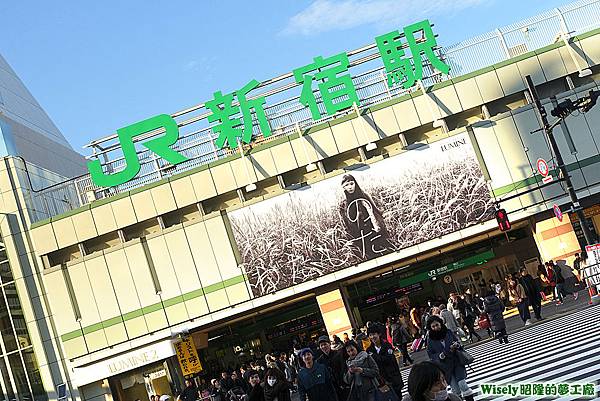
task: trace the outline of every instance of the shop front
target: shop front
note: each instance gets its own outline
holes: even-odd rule
[[[168,395],[174,397],[174,384],[173,373],[176,374],[176,368],[174,368],[172,358],[168,360],[141,368],[110,378],[109,383],[113,397],[117,400],[121,401],[136,400],[149,400],[151,395]]]
[[[384,321],[387,316],[396,314],[417,305],[426,305],[428,300],[440,301],[447,300],[450,292],[464,293],[468,290],[473,294],[483,295],[489,290],[492,283],[503,282],[506,276],[517,272],[524,266],[534,277],[540,258],[529,224],[526,223],[510,232],[510,236],[503,234],[488,235],[483,240],[420,262],[405,266],[396,267],[386,272],[347,286],[351,305],[357,322],[361,325],[370,320]]]
[[[152,395],[167,395],[173,397],[182,387],[183,376],[178,364],[178,361],[172,340],[169,339],[100,361],[84,365],[73,367],[73,376],[77,382],[77,386],[81,388],[83,393],[111,392],[113,401],[149,401]]]
[[[293,349],[294,344],[308,344],[319,336],[327,333],[323,319],[314,297],[308,297],[298,301],[283,302],[270,310],[250,316],[244,316],[210,328],[203,328],[207,333],[207,338],[206,346],[198,345],[198,353],[204,367],[201,378],[208,382],[213,378],[219,377],[224,370],[231,371],[256,360],[264,360],[264,356],[268,353],[276,353],[285,352],[289,354]],[[195,331],[192,336],[196,335]]]
[[[586,222],[590,232],[592,236],[597,244],[599,238],[598,234],[600,231],[600,204],[596,204],[584,209],[584,213]],[[581,225],[579,219],[575,213],[570,213],[569,215],[573,229],[580,245],[583,250],[586,244],[585,239]]]

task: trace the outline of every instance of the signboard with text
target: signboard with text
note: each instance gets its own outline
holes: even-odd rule
[[[195,374],[200,373],[203,369],[196,349],[192,337],[187,336],[174,344],[175,351],[184,377]]]
[[[373,305],[389,300],[397,298],[401,298],[412,293],[417,292],[423,289],[423,285],[419,282],[404,287],[394,288],[388,290],[383,292],[376,295],[366,297],[362,302],[366,305]]]
[[[587,266],[584,270],[583,276],[587,279],[589,284],[599,286],[600,284],[600,244],[595,244],[586,246],[587,260]]]
[[[73,367],[73,376],[75,385],[79,387],[87,384],[123,373],[150,364],[159,363],[175,354],[172,342],[169,339],[124,353],[111,358],[81,366],[77,366]]]

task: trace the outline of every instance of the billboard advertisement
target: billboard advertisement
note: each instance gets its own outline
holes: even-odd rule
[[[310,280],[413,245],[425,242],[493,218],[493,203],[474,151],[467,134],[459,134],[380,161],[232,212],[229,215],[236,243],[254,295],[260,296]]]

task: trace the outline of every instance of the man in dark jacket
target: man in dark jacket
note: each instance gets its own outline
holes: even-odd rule
[[[298,392],[300,401],[338,401],[336,393],[329,370],[324,364],[314,362],[312,350],[307,348],[300,351],[299,355],[303,362],[305,367],[301,368],[298,374]]]
[[[224,392],[227,392],[233,388],[235,384],[234,383],[229,374],[227,371],[223,371],[221,375],[222,379],[221,377],[220,383],[221,387]]]
[[[402,390],[404,384],[400,372],[398,363],[395,356],[393,346],[384,340],[385,328],[380,325],[369,326],[368,333],[372,345],[366,350],[377,363],[380,373],[383,378],[393,389],[400,399],[401,398]]]
[[[541,303],[542,299],[541,294],[541,289],[539,289],[532,276],[528,272],[524,267],[520,271],[520,282],[524,289],[527,296],[529,302],[533,308],[534,314],[537,320],[542,320],[541,313]]]
[[[182,392],[178,397],[178,401],[196,401],[198,397],[198,391],[194,383],[191,379],[185,379],[185,388]]]
[[[233,388],[238,387],[244,390],[245,392],[247,389],[247,383],[242,379],[241,379],[236,371],[233,371],[231,375],[231,378],[234,386],[233,387]]]
[[[337,393],[339,400],[346,400],[348,397],[348,389],[343,380],[344,375],[347,370],[344,355],[344,351],[340,350],[332,350],[329,338],[324,335],[319,337],[318,342],[320,353],[315,362],[325,365],[330,371],[332,377],[332,381]]]

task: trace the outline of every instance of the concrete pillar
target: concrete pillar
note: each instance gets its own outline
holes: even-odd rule
[[[568,214],[564,214],[562,223],[555,217],[540,221],[534,224],[534,237],[543,261],[545,262],[551,260],[557,261],[564,260],[571,266],[574,259],[574,254],[581,251],[579,243],[573,228]]]
[[[330,337],[336,334],[339,335],[345,332],[350,333],[352,326],[350,317],[340,289],[336,289],[317,296],[317,301],[328,333]]]

